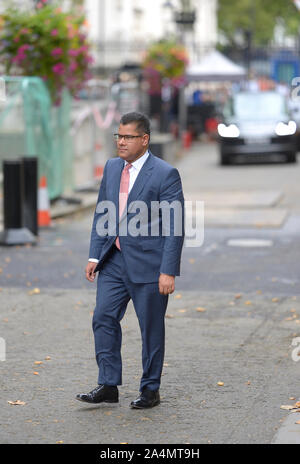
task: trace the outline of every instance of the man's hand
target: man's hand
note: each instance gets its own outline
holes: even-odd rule
[[[160,274],[159,281],[159,292],[164,295],[167,295],[173,293],[175,289],[175,277],[167,274]]]
[[[96,274],[94,272],[97,265],[97,263],[93,262],[88,262],[88,263],[85,269],[86,277],[87,280],[91,282],[94,282]]]

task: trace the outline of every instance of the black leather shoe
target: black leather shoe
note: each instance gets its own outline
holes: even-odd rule
[[[154,391],[147,389],[149,388],[144,388],[140,395],[135,401],[131,402],[130,407],[133,408],[138,409],[151,408],[159,404],[160,404],[160,399],[159,390]]]
[[[118,390],[117,386],[98,385],[96,388],[89,393],[85,394],[78,394],[76,397],[77,400],[89,403],[99,403],[103,402],[110,403],[117,403],[118,401]]]

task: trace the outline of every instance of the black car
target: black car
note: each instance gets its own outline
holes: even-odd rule
[[[230,164],[234,159],[241,158],[247,158],[255,156],[260,160],[270,159],[274,155],[284,155],[287,162],[297,162],[297,139],[296,135],[297,127],[296,122],[292,120],[289,112],[285,98],[280,94],[274,91],[266,91],[264,92],[240,92],[233,95],[224,107],[222,122],[218,126],[218,130],[220,145],[220,164],[225,165]]]

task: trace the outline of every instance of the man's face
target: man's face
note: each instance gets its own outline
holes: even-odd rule
[[[119,138],[117,142],[117,148],[118,156],[124,160],[128,162],[134,162],[138,158],[142,156],[146,151],[148,147],[149,139],[149,135],[138,131],[135,123],[132,123],[124,125],[120,124],[118,132]],[[123,136],[130,136],[128,137],[121,137]]]

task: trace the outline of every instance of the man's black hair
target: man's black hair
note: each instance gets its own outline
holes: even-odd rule
[[[148,118],[148,117],[141,113],[137,112],[132,112],[124,114],[121,118],[120,123],[120,124],[125,125],[133,123],[136,123],[136,127],[138,132],[146,134],[148,134],[150,138],[150,122]]]

